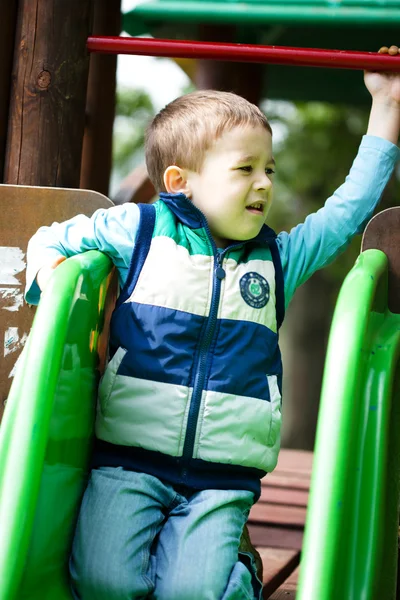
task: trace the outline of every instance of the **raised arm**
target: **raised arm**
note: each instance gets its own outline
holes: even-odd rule
[[[397,144],[400,128],[400,73],[387,73],[365,72],[365,84],[372,97],[372,104],[367,134],[363,139],[357,156],[344,184],[330,197],[319,211],[308,216],[304,222],[292,229],[290,233],[282,232],[278,237],[278,242],[284,275],[286,306],[290,301],[297,287],[303,283],[317,270],[331,263],[347,246],[355,234],[360,232],[366,222],[371,216],[392,174],[400,153]],[[399,54],[399,49],[393,45],[390,49],[390,55]]]
[[[367,134],[381,137],[397,145],[400,128],[400,72],[392,72],[390,73],[366,71],[364,75],[365,84],[372,97],[372,103],[368,127]],[[400,69],[400,49],[396,46],[391,46],[390,49],[384,47],[380,49],[380,53],[390,52],[391,55],[398,55]]]

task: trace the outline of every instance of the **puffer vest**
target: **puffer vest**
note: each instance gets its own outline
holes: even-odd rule
[[[144,471],[174,483],[200,488],[247,488],[259,493],[259,479],[276,466],[280,444],[282,367],[278,339],[278,330],[283,318],[283,279],[275,233],[265,225],[254,240],[235,243],[222,251],[216,249],[204,215],[182,194],[162,194],[154,205],[139,205],[142,216],[128,276],[112,317],[110,336],[110,360],[100,383],[96,426],[97,446],[94,466],[109,465]]]

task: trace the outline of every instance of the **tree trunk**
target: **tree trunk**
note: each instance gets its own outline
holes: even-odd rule
[[[89,56],[86,47],[86,40],[91,31],[91,0],[19,0],[10,108],[10,115],[7,142],[4,182],[17,184],[69,187],[79,187]]]
[[[90,63],[86,111],[86,124],[83,146],[80,188],[93,189],[108,196],[112,159],[112,137],[115,109],[117,55],[109,55],[93,53],[90,58]],[[94,13],[93,33],[99,35],[109,35],[116,36],[120,34],[121,22],[121,0],[110,0],[106,2],[95,2]]]
[[[16,25],[17,7],[17,0],[0,0],[0,102],[0,182],[3,181],[6,141],[10,93],[11,79],[12,63]]]

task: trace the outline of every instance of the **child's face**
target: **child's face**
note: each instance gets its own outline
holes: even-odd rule
[[[265,222],[272,200],[274,161],[272,155],[272,138],[269,132],[262,127],[240,126],[225,132],[206,153],[200,173],[188,172],[188,182],[192,201],[206,216],[212,235],[218,247],[225,247],[233,240],[241,241],[250,239],[256,236]]]

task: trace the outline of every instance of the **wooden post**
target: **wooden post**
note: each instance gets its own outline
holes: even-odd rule
[[[19,0],[9,119],[4,179],[6,183],[64,187],[79,187],[82,146],[84,128],[86,95],[89,61],[89,55],[86,49],[86,40],[91,31],[91,0]]]
[[[264,66],[260,64],[250,63],[242,63],[202,60],[198,60],[196,70],[195,81],[197,89],[215,89],[233,92],[245,98],[254,104],[258,105],[261,99],[262,90],[263,72]],[[221,27],[205,25],[200,27],[199,33],[201,41],[235,42],[235,28],[227,26]]]
[[[90,58],[90,63],[86,110],[86,125],[83,146],[80,187],[93,190],[108,195],[110,177],[112,162],[112,135],[115,111],[116,72],[117,62],[117,55],[94,54]],[[119,36],[121,26],[121,0],[109,0],[105,2],[95,2],[93,29],[93,34]]]
[[[3,177],[5,153],[9,104],[13,53],[16,24],[17,6],[17,0],[0,0],[0,96],[0,182],[3,181]]]

